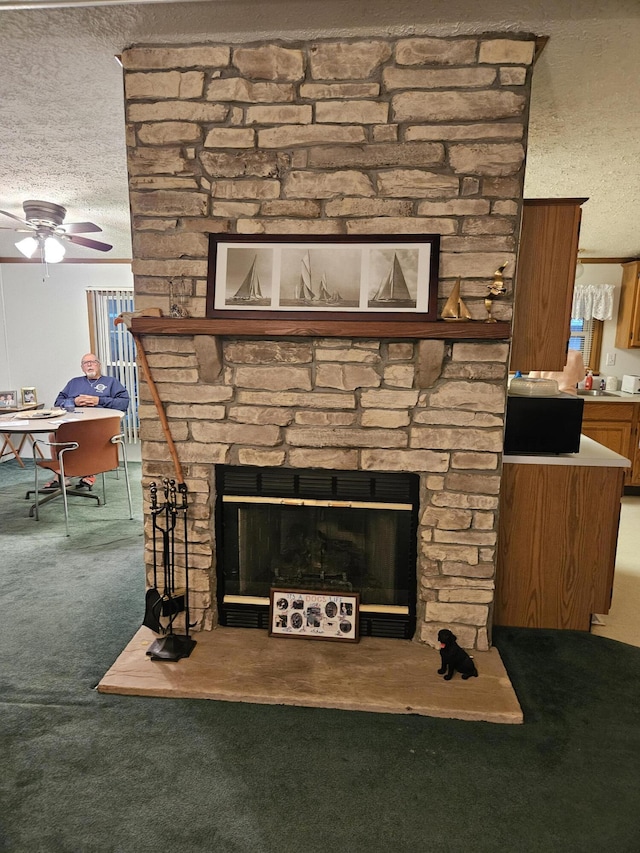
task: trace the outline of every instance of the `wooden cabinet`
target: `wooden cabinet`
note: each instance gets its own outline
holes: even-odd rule
[[[617,323],[615,344],[616,348],[629,348],[640,347],[640,260],[622,264],[623,270],[620,301]]]
[[[637,418],[635,433],[632,435],[630,453],[629,457],[632,463],[632,466],[629,477],[629,482],[625,481],[625,485],[640,487],[640,449],[638,435],[640,428],[638,425],[638,421],[640,421],[640,410]]]
[[[570,322],[582,205],[587,198],[570,199],[524,199],[522,221],[514,290],[513,328],[510,370],[526,372],[531,370],[562,371],[565,365],[570,331]]]
[[[630,486],[640,485],[640,453],[638,447],[638,424],[640,416],[640,403],[628,402],[592,402],[585,400],[583,414],[582,433],[632,461],[632,466],[625,475],[625,485]]]
[[[493,624],[523,627],[589,630],[592,613],[607,614],[611,602],[624,468],[569,465],[513,463],[504,465],[501,490],[494,613]]]

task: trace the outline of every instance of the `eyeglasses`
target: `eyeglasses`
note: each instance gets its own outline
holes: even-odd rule
[[[81,363],[81,366],[89,365],[94,364],[99,364],[99,361],[97,360],[86,360]]]

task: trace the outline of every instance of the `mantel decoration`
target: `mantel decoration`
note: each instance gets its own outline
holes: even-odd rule
[[[508,262],[506,262],[495,271],[493,280],[491,284],[487,286],[488,290],[488,294],[485,298],[485,306],[488,316],[484,323],[495,323],[498,321],[492,316],[493,304],[495,299],[503,295],[506,291],[503,274]]]
[[[358,320],[382,315],[385,319],[433,321],[437,319],[437,296],[440,235],[369,235],[354,237],[291,235],[286,236],[224,235],[211,234],[210,238],[206,317],[211,318],[252,318]]]
[[[190,283],[183,278],[175,279],[169,279],[169,316],[175,319],[183,319],[189,317],[189,312],[186,307],[187,297],[191,295],[190,291],[191,289]]]
[[[445,304],[441,313],[441,318],[446,321],[451,322],[464,322],[472,320],[472,315],[460,296],[460,277],[458,277],[453,287],[450,295]]]

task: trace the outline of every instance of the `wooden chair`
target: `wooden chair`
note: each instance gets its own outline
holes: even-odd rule
[[[83,421],[64,422],[58,429],[55,435],[55,441],[36,440],[34,444],[35,502],[28,514],[39,520],[38,510],[40,506],[62,496],[64,505],[66,532],[69,536],[68,496],[72,495],[95,500],[99,506],[102,502],[99,496],[88,491],[65,486],[40,498],[38,478],[40,468],[47,469],[57,475],[61,484],[66,483],[66,477],[82,477],[88,474],[102,474],[103,501],[106,505],[106,495],[105,472],[119,469],[119,446],[122,450],[122,454],[130,514],[129,518],[133,518],[131,494],[125,444],[123,434],[113,432],[120,426],[116,418],[101,418]],[[55,458],[49,459],[36,458],[39,445],[51,447]]]

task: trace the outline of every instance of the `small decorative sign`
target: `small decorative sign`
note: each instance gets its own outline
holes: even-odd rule
[[[306,590],[275,589],[270,590],[270,635],[305,638],[357,642],[358,638],[359,593],[336,594],[318,591]]]

